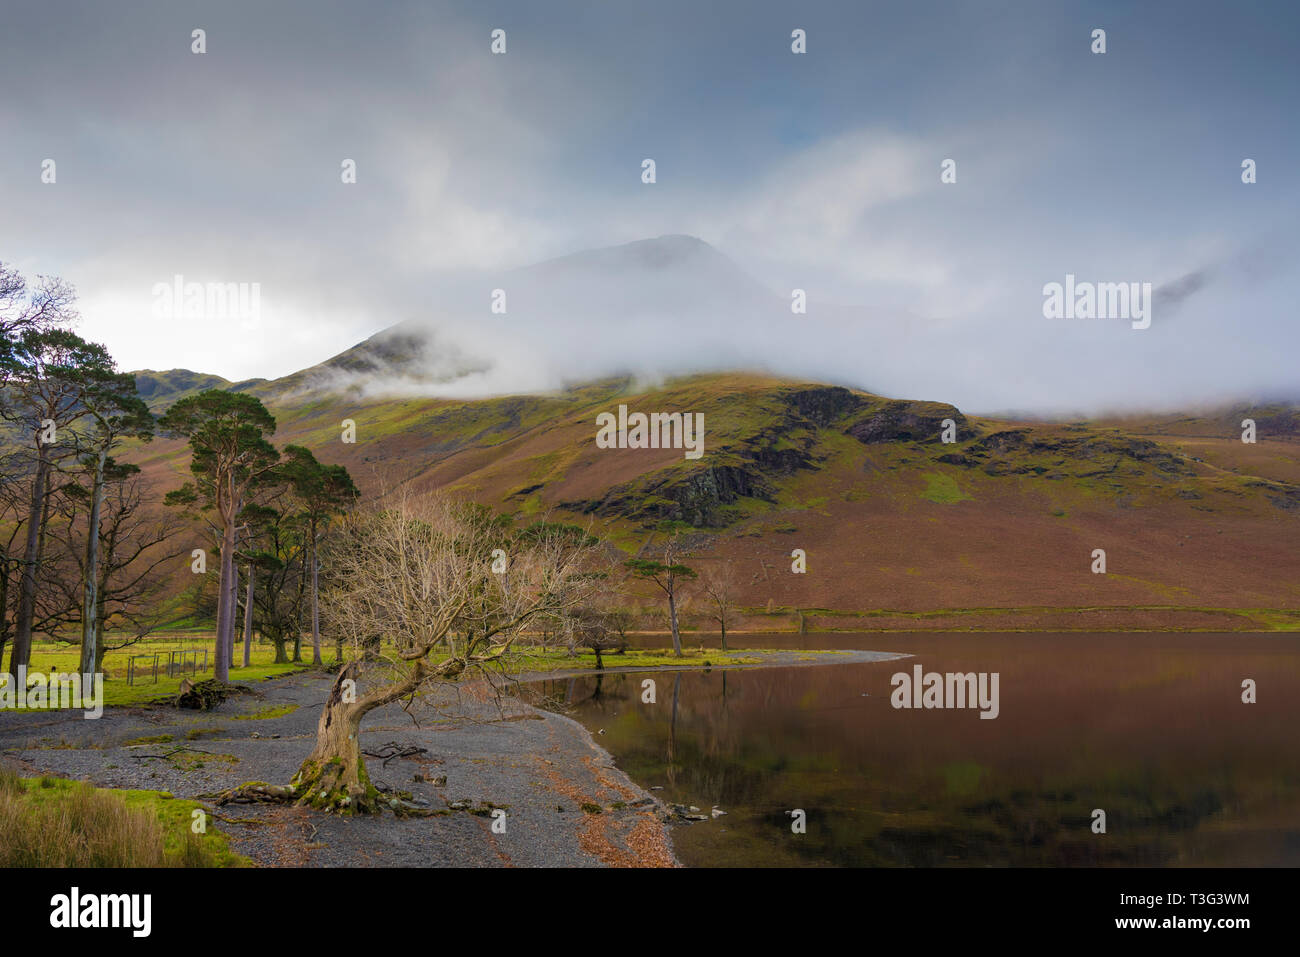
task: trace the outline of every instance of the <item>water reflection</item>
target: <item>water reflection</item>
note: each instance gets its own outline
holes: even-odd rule
[[[1129,635],[1012,635],[808,636],[815,642],[913,653],[916,659],[868,664],[712,672],[612,674],[539,683],[540,690],[595,732],[627,773],[668,801],[727,811],[726,816],[676,829],[673,840],[683,861],[694,866],[725,865],[1155,865],[1294,865],[1300,862],[1300,642],[1293,636]],[[890,706],[890,676],[919,662],[929,671],[998,671],[1001,676],[1001,716],[982,721],[975,710],[896,710]],[[798,807],[807,813],[807,834],[791,834],[789,812]],[[1256,679],[1259,703],[1241,703],[1242,678]],[[1107,834],[1091,832],[1095,808],[1106,810]],[[655,680],[655,703],[642,702],[644,679]]]

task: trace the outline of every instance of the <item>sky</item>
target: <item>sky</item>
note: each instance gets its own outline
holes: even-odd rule
[[[1300,339],[1294,306],[1300,241],[1299,7],[1292,3],[673,2],[357,3],[349,2],[71,3],[49,0],[6,10],[0,55],[0,261],[71,281],[80,292],[83,336],[106,343],[124,369],[188,368],[236,379],[285,375],[321,361],[398,322],[448,323],[443,342],[499,367],[474,389],[542,388],[631,364],[648,373],[748,365],[987,412],[1075,413],[1300,396]],[[690,311],[661,317],[653,345],[608,284],[581,327],[540,311],[527,328],[487,311],[488,294],[531,264],[584,250],[679,233],[704,240],[781,300],[804,288],[810,306],[777,334],[749,337],[746,311],[721,309],[702,341]],[[1149,329],[1122,319],[1046,319],[1045,284],[1077,281],[1150,283],[1156,294]],[[257,314],[166,312],[159,288],[182,282],[257,284]],[[482,288],[483,316],[448,315],[453,289]],[[806,30],[807,53],[791,52],[794,29]],[[1242,160],[1255,160],[1256,183],[1242,183]],[[493,29],[505,30],[505,54],[491,52]],[[655,160],[656,183],[642,183],[643,159]],[[941,183],[941,163],[955,161],[956,182]],[[193,53],[193,29],[205,30],[206,53]],[[356,183],[342,183],[343,161],[355,161]],[[1096,28],[1106,30],[1106,53],[1092,52]]]

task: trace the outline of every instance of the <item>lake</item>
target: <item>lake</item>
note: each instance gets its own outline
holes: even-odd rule
[[[1300,856],[1300,636],[1231,634],[832,634],[733,636],[731,647],[848,648],[904,653],[914,657],[865,664],[605,675],[536,683],[555,708],[584,723],[630,776],[668,802],[726,811],[724,815],[673,829],[674,847],[688,866],[1297,866]],[[891,678],[920,664],[926,673],[998,673],[998,717],[981,720],[979,709],[894,708]],[[1242,703],[1243,679],[1256,681],[1258,703]],[[642,703],[642,680],[655,680],[656,703]],[[804,811],[805,833],[792,833],[795,809]],[[1093,833],[1095,809],[1105,811],[1105,833]]]

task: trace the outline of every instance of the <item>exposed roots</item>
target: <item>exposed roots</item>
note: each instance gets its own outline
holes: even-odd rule
[[[371,783],[363,763],[357,761],[354,771],[350,775],[348,766],[338,757],[322,763],[314,760],[307,761],[291,781],[290,786],[294,796],[294,803],[319,810],[344,814],[373,814],[382,811],[381,796]]]
[[[201,796],[212,801],[219,806],[230,804],[255,804],[259,803],[280,804],[292,802],[295,796],[294,790],[289,787],[268,784],[264,782],[249,782],[218,793]]]

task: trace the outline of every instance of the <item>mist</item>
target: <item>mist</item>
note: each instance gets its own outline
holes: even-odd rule
[[[1289,163],[1300,151],[1292,6],[1235,9],[1218,3],[1115,4],[1094,12],[1013,1],[993,14],[970,5],[900,5],[878,10],[841,2],[795,11],[781,3],[658,4],[654,12],[604,3],[531,7],[399,2],[371,12],[340,1],[110,4],[57,0],[12,11],[0,40],[0,122],[0,257],[27,272],[60,275],[80,290],[84,336],[106,343],[124,369],[188,368],[233,379],[287,377],[399,326],[410,355],[387,348],[366,372],[317,369],[314,381],[404,394],[473,396],[555,388],[625,372],[649,382],[696,371],[748,369],[957,404],[966,411],[1083,414],[1298,396],[1300,329],[1294,321],[1300,190]],[[1094,283],[1150,283],[1156,292],[1151,328],[1133,331],[1124,320],[1045,320],[1042,288],[1069,275]],[[200,283],[257,283],[261,310],[255,320],[157,318],[150,290],[178,275]],[[1104,57],[1088,50],[1100,16],[1112,41]],[[493,56],[488,33],[499,26],[509,34],[509,53]],[[808,53],[791,54],[791,26],[807,30]],[[506,291],[507,312],[490,312],[492,289]],[[807,314],[790,312],[793,289],[805,290]],[[207,30],[207,52],[191,52],[194,28]],[[1257,163],[1257,181],[1242,182],[1243,159]],[[57,162],[58,182],[42,182],[44,161]],[[658,166],[654,184],[641,181],[645,158]],[[346,161],[355,163],[355,183],[340,180]],[[956,181],[939,178],[951,159]]]

